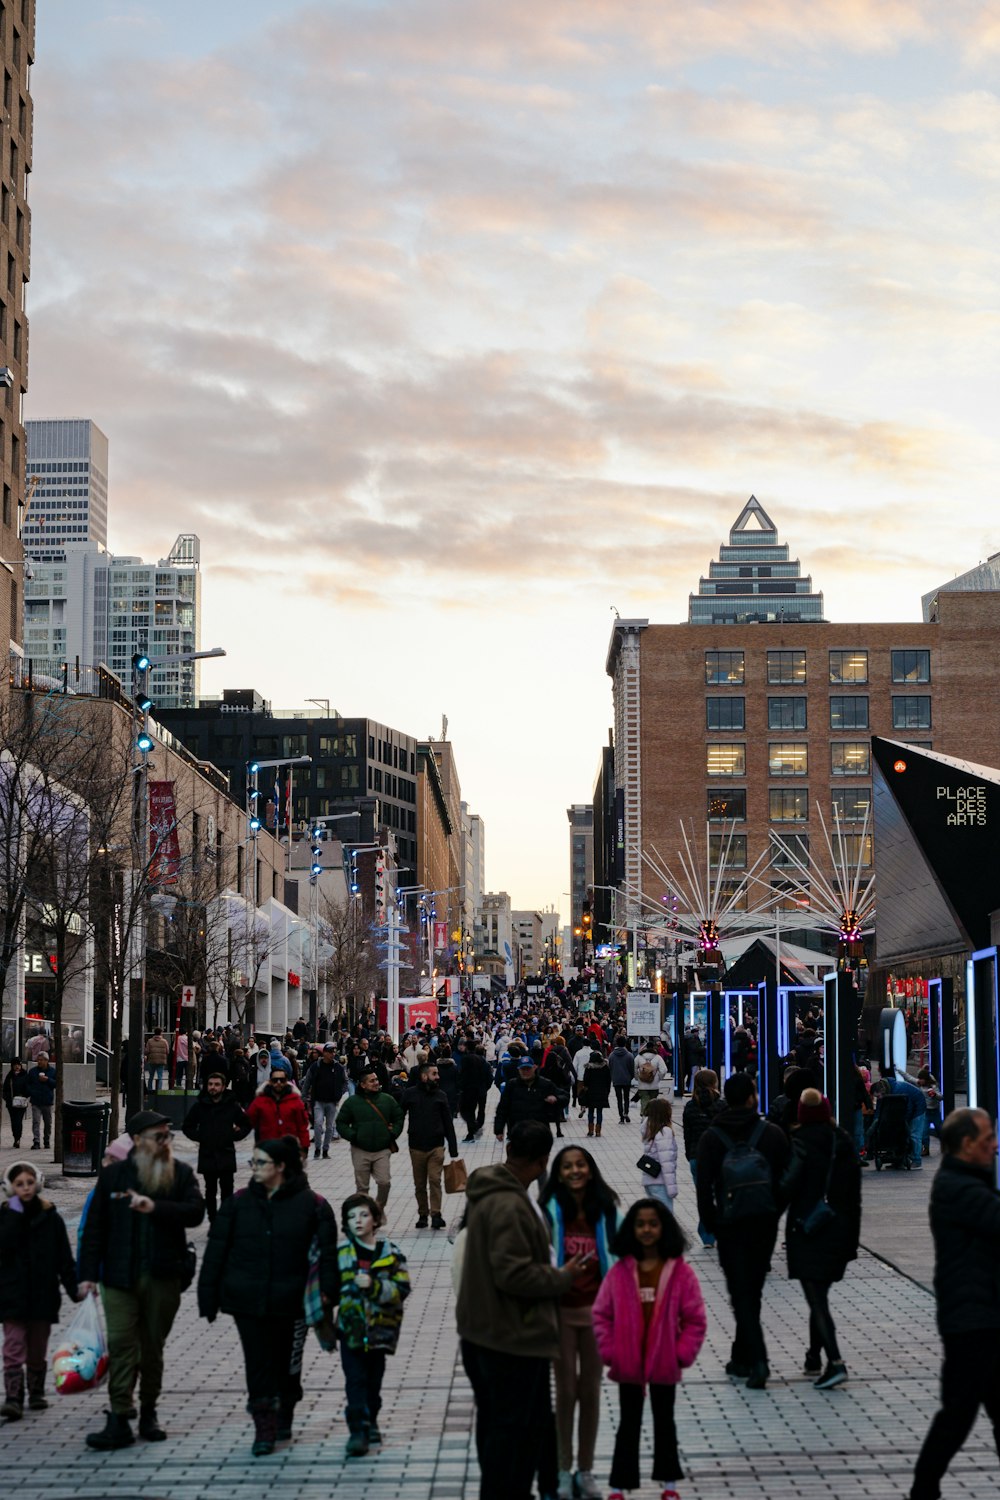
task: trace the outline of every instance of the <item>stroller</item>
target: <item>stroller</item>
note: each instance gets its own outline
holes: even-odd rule
[[[874,1120],[868,1135],[867,1148],[869,1159],[873,1161],[877,1171],[881,1171],[884,1163],[909,1171],[911,1167],[912,1149],[907,1114],[907,1099],[901,1095],[885,1094],[878,1099]]]

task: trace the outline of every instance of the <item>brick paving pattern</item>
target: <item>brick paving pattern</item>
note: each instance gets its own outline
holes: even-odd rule
[[[310,1337],[294,1442],[267,1459],[252,1459],[239,1344],[231,1320],[222,1315],[211,1328],[198,1318],[194,1292],[186,1294],[167,1349],[165,1392],[159,1411],[170,1439],[103,1455],[86,1449],[83,1434],[102,1424],[103,1391],[65,1399],[50,1392],[51,1409],[0,1426],[2,1490],[20,1500],[158,1500],[216,1500],[220,1494],[256,1500],[278,1483],[307,1496],[336,1492],[339,1500],[377,1500],[400,1493],[408,1500],[472,1500],[478,1493],[471,1394],[457,1355],[450,1273],[451,1248],[446,1232],[417,1231],[406,1149],[394,1158],[388,1230],[408,1255],[414,1291],[407,1304],[399,1353],[387,1363],[382,1451],[362,1459],[344,1460],[343,1381],[339,1363]],[[694,1240],[689,1256],[703,1284],[710,1330],[699,1361],[683,1382],[676,1415],[687,1477],[680,1488],[685,1500],[736,1500],[792,1494],[805,1500],[906,1496],[916,1453],[936,1404],[939,1350],[929,1285],[931,1257],[925,1206],[932,1172],[917,1175],[865,1172],[865,1216],[877,1254],[865,1251],[830,1299],[851,1381],[836,1391],[818,1393],[801,1370],[807,1322],[801,1290],[785,1278],[780,1252],[766,1292],[764,1319],[773,1376],[765,1392],[753,1392],[724,1375],[733,1325],[715,1254],[701,1248],[694,1233],[694,1189],[683,1174],[677,1213]],[[982,1417],[944,1484],[947,1499],[996,1492],[999,1465],[988,1423]],[[639,1194],[637,1123],[624,1127],[609,1119],[593,1153],[626,1204]],[[335,1204],[354,1188],[347,1146],[333,1145],[330,1161],[308,1162],[313,1185]],[[602,1484],[608,1474],[617,1410],[617,1390],[605,1384],[596,1471]],[[74,1229],[89,1183],[55,1177],[47,1188]],[[464,1151],[470,1169],[499,1158],[490,1134]],[[457,1226],[465,1199],[446,1199],[449,1232]],[[566,1130],[567,1141],[587,1142],[575,1110]],[[642,1469],[649,1472],[652,1439],[647,1426]],[[648,1478],[638,1496],[653,1497],[659,1490]],[[896,1251],[909,1276],[890,1265]]]

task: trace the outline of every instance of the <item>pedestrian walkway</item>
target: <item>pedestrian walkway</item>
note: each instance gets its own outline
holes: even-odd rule
[[[198,1319],[194,1291],[187,1293],[167,1350],[165,1393],[159,1410],[170,1440],[106,1454],[89,1451],[83,1434],[100,1424],[103,1392],[65,1398],[50,1394],[51,1409],[0,1427],[0,1465],[5,1491],[21,1500],[159,1500],[218,1500],[219,1495],[262,1500],[277,1480],[304,1496],[337,1494],[338,1500],[471,1500],[478,1492],[470,1392],[457,1356],[448,1232],[417,1231],[406,1147],[394,1159],[388,1228],[408,1255],[413,1284],[398,1355],[388,1363],[383,1415],[384,1449],[363,1459],[344,1460],[343,1381],[337,1357],[323,1353],[310,1334],[295,1442],[270,1458],[252,1460],[239,1347],[232,1321],[222,1315],[212,1327]],[[786,1495],[880,1500],[907,1495],[915,1456],[936,1402],[939,1352],[932,1298],[924,1287],[892,1267],[884,1234],[876,1256],[865,1252],[830,1299],[851,1379],[834,1392],[819,1393],[801,1372],[806,1316],[799,1287],[786,1281],[780,1256],[767,1288],[764,1319],[773,1376],[766,1391],[754,1392],[724,1376],[733,1324],[715,1255],[696,1242],[693,1184],[682,1174],[678,1213],[695,1242],[689,1256],[701,1279],[709,1314],[709,1335],[698,1364],[684,1381],[676,1415],[687,1478],[681,1489],[686,1500],[745,1500]],[[915,1264],[930,1266],[926,1205],[929,1171],[918,1174],[865,1173],[865,1222],[874,1225],[884,1204]],[[574,1110],[566,1140],[589,1145],[626,1205],[638,1194],[638,1125],[607,1124],[603,1138],[589,1143]],[[999,1466],[988,1424],[981,1420],[944,1484],[947,1498],[995,1492]],[[309,1162],[310,1181],[335,1205],[353,1188],[347,1146],[333,1145],[330,1161]],[[606,1385],[596,1470],[603,1484],[609,1469],[618,1397],[610,1383]],[[54,1178],[49,1190],[73,1227],[90,1183]],[[465,1151],[469,1168],[500,1158],[490,1134]],[[458,1225],[465,1199],[445,1200],[450,1234]],[[646,1481],[641,1500],[652,1500],[659,1488]],[[647,1474],[652,1451],[648,1433],[643,1464]]]

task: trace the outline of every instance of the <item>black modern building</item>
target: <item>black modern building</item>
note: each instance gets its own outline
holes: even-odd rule
[[[245,803],[247,765],[255,761],[281,760],[284,765],[259,772],[261,814],[268,826],[297,838],[314,819],[365,809],[357,831],[362,839],[370,838],[372,825],[389,827],[396,836],[399,868],[417,870],[416,739],[369,719],[328,716],[307,709],[278,713],[253,689],[227,689],[219,699],[201,700],[195,707],[153,710],[156,721],[172,733],[199,761],[210,763],[229,777],[230,793],[238,803]],[[288,763],[303,755],[311,756],[311,765],[290,767]],[[357,836],[353,829],[332,827],[331,832],[345,838]],[[378,803],[373,820],[370,812],[373,800]]]

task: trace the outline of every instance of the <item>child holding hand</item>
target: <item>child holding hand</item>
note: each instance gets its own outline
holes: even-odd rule
[[[5,1391],[0,1413],[8,1422],[22,1418],[25,1401],[24,1375],[26,1366],[29,1410],[41,1410],[49,1405],[44,1395],[48,1341],[52,1325],[58,1321],[61,1301],[60,1283],[74,1302],[80,1300],[74,1261],[64,1221],[52,1203],[40,1195],[45,1177],[31,1162],[15,1161],[6,1171],[1,1183],[7,1199],[0,1207],[0,1314],[4,1331],[3,1362]]]
[[[610,1479],[613,1500],[623,1500],[623,1492],[640,1486],[639,1449],[645,1389],[648,1384],[654,1427],[653,1479],[664,1485],[661,1500],[679,1500],[676,1483],[682,1476],[674,1417],[676,1388],[683,1370],[693,1365],[706,1335],[706,1315],[697,1276],[683,1258],[686,1238],[669,1209],[661,1202],[647,1198],[631,1205],[611,1246],[618,1259],[602,1281],[593,1309],[594,1330],[601,1358],[619,1389],[620,1415]]]
[[[346,1450],[347,1456],[362,1456],[382,1441],[378,1423],[386,1356],[395,1353],[401,1328],[403,1304],[411,1289],[405,1257],[393,1242],[379,1233],[385,1217],[381,1206],[366,1194],[353,1194],[343,1202],[341,1221],[346,1238],[339,1248],[340,1298],[337,1321],[347,1400],[347,1418],[350,1434]]]

